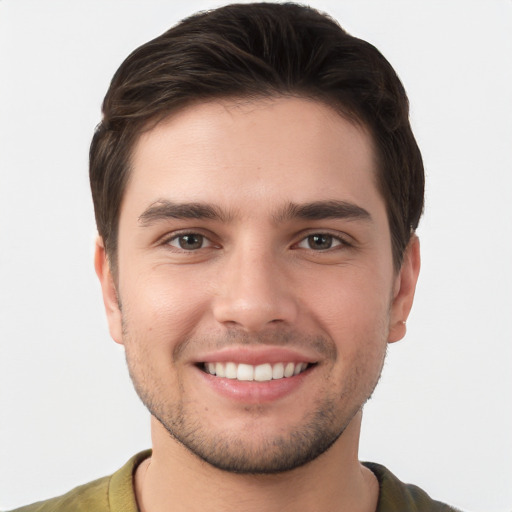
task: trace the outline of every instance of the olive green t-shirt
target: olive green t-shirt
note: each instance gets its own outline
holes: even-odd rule
[[[151,455],[151,451],[147,450],[136,455],[132,458],[119,470],[110,476],[104,477],[74,489],[62,496],[28,505],[10,512],[138,512],[133,483],[133,476],[138,465],[145,459]],[[452,512],[456,510],[442,503],[433,500],[423,491],[414,485],[404,484],[383,466],[373,463],[364,463],[376,476],[379,482],[380,490],[378,504],[376,512]]]

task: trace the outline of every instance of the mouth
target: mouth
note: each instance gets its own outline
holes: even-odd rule
[[[215,377],[247,382],[248,381],[265,382],[284,379],[299,375],[315,365],[315,363],[301,362],[290,362],[266,363],[255,365],[231,362],[205,362],[198,365],[201,370]]]

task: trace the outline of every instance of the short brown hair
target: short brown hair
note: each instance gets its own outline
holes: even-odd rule
[[[372,135],[378,163],[377,184],[386,204],[391,235],[394,266],[400,268],[406,245],[417,226],[423,209],[424,177],[422,158],[410,126],[408,101],[404,88],[390,64],[374,46],[347,33],[333,19],[311,8],[294,4],[255,3],[230,5],[189,17],[160,36],[138,48],[124,61],[114,76],[103,103],[103,118],[96,130],[90,147],[90,178],[97,226],[112,265],[116,266],[117,239],[120,205],[129,174],[131,150],[137,137],[150,121],[158,121],[178,109],[195,102],[228,97],[297,96],[316,99],[333,107],[342,115],[365,126]]]

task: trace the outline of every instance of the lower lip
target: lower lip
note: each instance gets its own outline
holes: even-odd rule
[[[206,384],[216,392],[221,395],[232,400],[250,404],[263,403],[275,401],[285,397],[293,393],[302,385],[304,381],[311,373],[314,367],[310,367],[303,372],[295,376],[267,381],[239,381],[235,379],[222,378],[211,375],[199,369],[197,369]]]

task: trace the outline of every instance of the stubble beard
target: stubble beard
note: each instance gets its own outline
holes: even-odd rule
[[[157,419],[171,436],[188,450],[205,462],[221,470],[242,474],[274,474],[289,471],[304,465],[315,459],[330,448],[333,443],[341,436],[347,425],[336,428],[334,421],[333,405],[327,400],[323,407],[317,410],[310,420],[284,435],[279,435],[272,438],[259,438],[255,448],[253,439],[248,443],[245,435],[227,434],[221,435],[213,433],[200,423],[188,420],[182,407],[177,407],[173,411],[163,410],[161,404],[155,404],[138,389],[139,395],[152,415]],[[351,420],[359,409],[356,409],[350,417]]]
[[[366,390],[361,390],[358,381],[364,371],[359,368],[355,369],[342,392],[330,391],[317,405],[315,409],[309,412],[299,424],[291,427],[287,433],[276,434],[272,437],[257,436],[256,442],[246,431],[238,432],[212,431],[208,424],[197,414],[190,414],[184,399],[171,403],[165,403],[166,392],[154,377],[158,373],[140,363],[144,359],[131,352],[132,344],[125,325],[124,336],[128,369],[137,394],[149,411],[161,424],[173,439],[203,461],[221,470],[241,474],[273,474],[287,472],[309,463],[327,451],[343,433],[351,421],[370,397],[380,377],[380,370]],[[258,423],[257,405],[253,410],[253,423]]]

